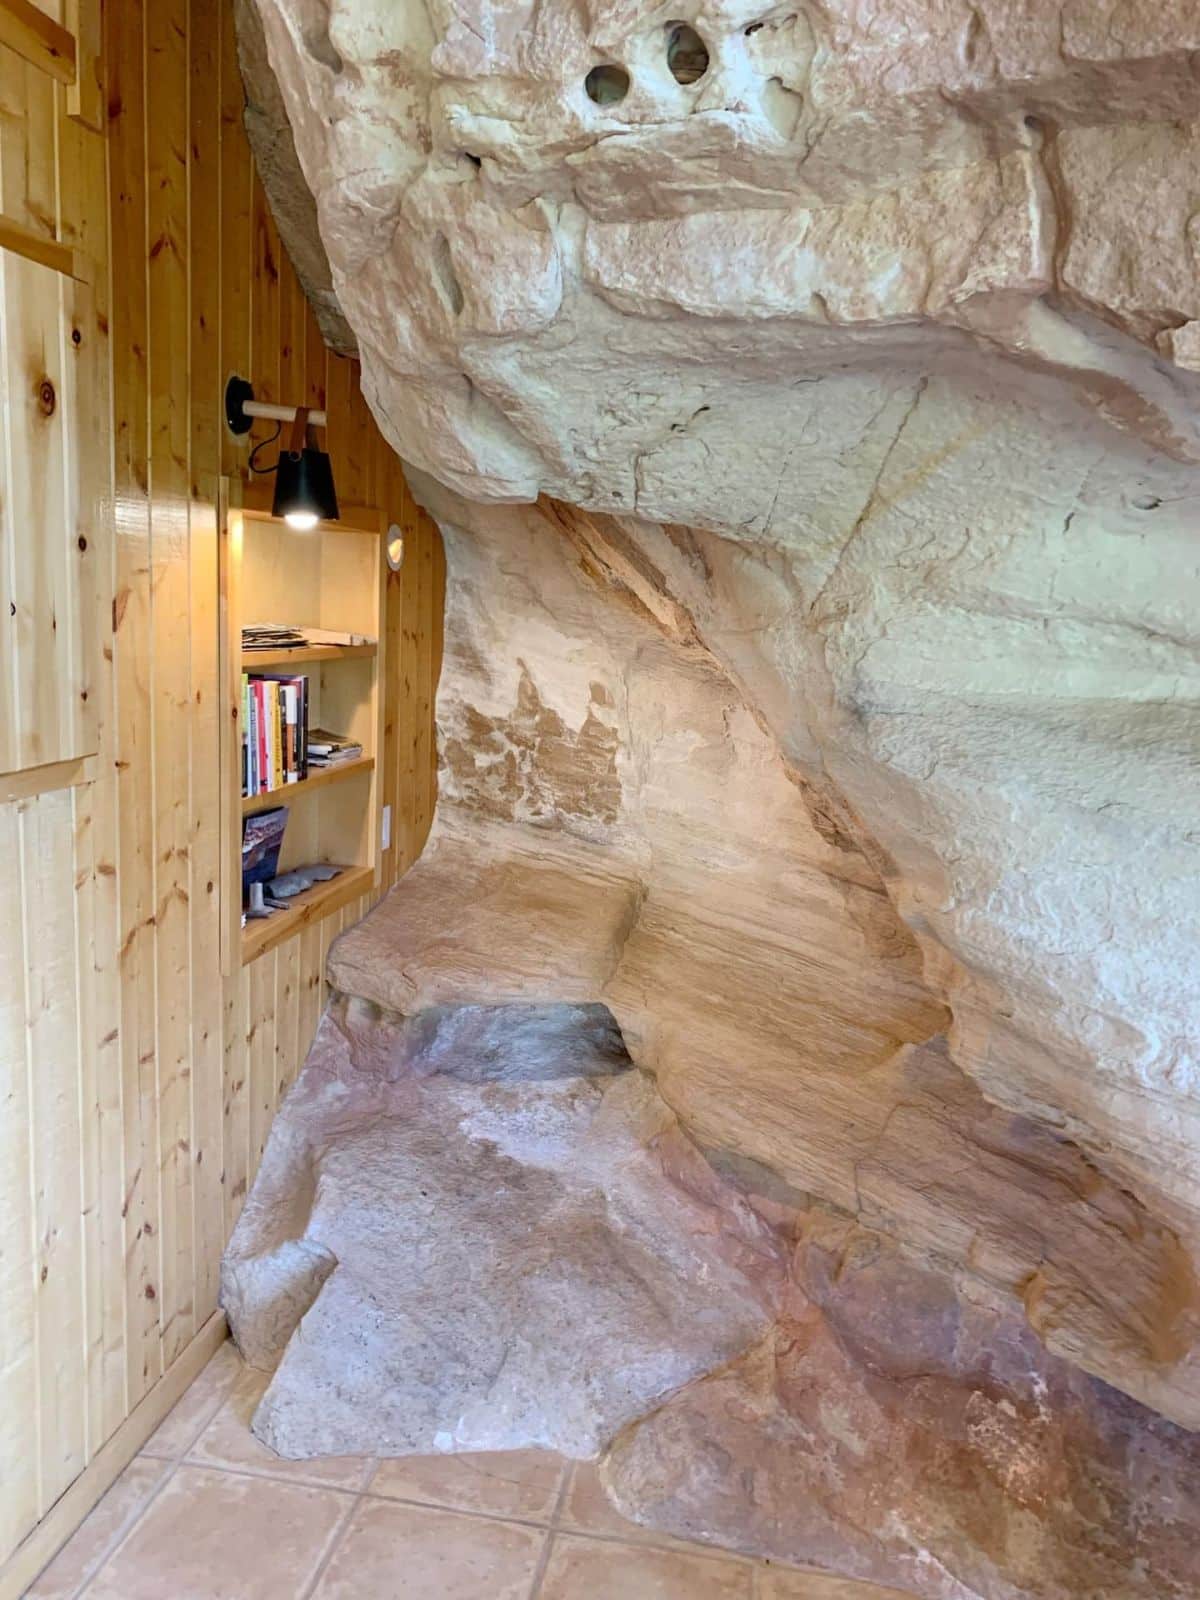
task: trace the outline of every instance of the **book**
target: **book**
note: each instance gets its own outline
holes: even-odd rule
[[[283,746],[283,727],[279,684],[275,681],[268,681],[264,686],[268,702],[271,725],[271,789],[275,790],[283,786],[285,774]]]
[[[308,679],[303,675],[243,674],[243,795],[250,797],[276,790],[301,781],[307,774],[307,753]]]
[[[283,716],[285,732],[285,781],[291,784],[300,780],[298,727],[299,693],[297,681],[293,680],[280,685],[283,698]]]
[[[288,818],[288,808],[280,807],[243,820],[242,834],[242,865],[243,893],[247,892],[252,882],[266,883],[277,875],[279,854]]]

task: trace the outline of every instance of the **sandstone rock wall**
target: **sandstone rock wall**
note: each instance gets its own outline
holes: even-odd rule
[[[679,610],[656,619],[637,596],[658,604],[629,557],[619,527],[573,518],[574,540],[563,537],[560,514],[455,505],[430,489],[448,545],[446,652],[438,705],[443,758],[440,810],[426,854],[394,894],[332,949],[330,972],[336,986],[408,1015],[430,1004],[488,999],[602,1001],[613,1009],[635,1060],[654,1071],[663,1096],[715,1159],[746,1163],[753,1184],[801,1206],[813,1195],[968,1279],[991,1305],[1023,1308],[1050,1347],[1176,1416],[1195,1415],[1194,1270],[1182,1239],[1055,1124],[994,1106],[952,1056],[955,976],[945,958],[925,977],[921,950],[895,908],[861,824],[828,787],[817,787],[792,768]]]
[[[357,337],[373,409],[401,455],[432,476],[425,495],[451,538],[442,818],[425,862],[335,959],[339,982],[398,1004],[504,995],[608,1001],[663,1092],[707,1146],[901,1237],[1002,1307],[1021,1304],[1050,1347],[1193,1427],[1200,1419],[1194,1264],[1200,1227],[1196,749],[1200,353],[1196,172],[1200,19],[1185,0],[751,5],[739,0],[683,8],[256,0],[344,312]],[[585,511],[468,508],[544,495]]]

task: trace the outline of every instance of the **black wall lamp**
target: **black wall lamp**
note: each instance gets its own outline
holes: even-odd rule
[[[229,380],[225,393],[226,423],[236,436],[248,434],[255,419],[273,420],[278,424],[275,434],[255,447],[248,459],[251,472],[276,474],[272,512],[298,531],[312,531],[322,521],[338,521],[339,511],[329,454],[316,447],[314,429],[326,427],[327,412],[255,401],[251,384],[236,376]],[[289,443],[281,449],[275,466],[259,467],[255,461],[259,451],[280,437],[284,423],[292,423]]]

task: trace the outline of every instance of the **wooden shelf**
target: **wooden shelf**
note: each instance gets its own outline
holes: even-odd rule
[[[373,757],[364,756],[355,760],[331,767],[315,769],[306,779],[253,796],[243,796],[241,803],[242,816],[249,816],[287,804],[289,799],[299,794],[304,794],[373,770],[375,763]]]
[[[292,937],[307,925],[324,917],[343,905],[369,891],[374,882],[374,868],[367,866],[346,868],[338,877],[316,885],[289,901],[288,909],[276,911],[268,918],[248,921],[242,931],[242,964],[247,965],[268,950]]]
[[[241,653],[241,671],[253,673],[262,667],[351,659],[371,658],[377,654],[377,644],[350,646],[328,645],[312,645],[289,648],[250,650],[243,649]]]
[[[302,535],[264,512],[230,503],[230,485],[223,488],[219,574],[222,671],[227,697],[222,744],[222,965],[231,974],[372,891],[380,875],[383,786],[384,688],[387,649],[386,586],[382,513],[374,508],[343,508],[342,521]],[[362,749],[360,758],[339,766],[311,768],[308,778],[253,797],[242,795],[243,674],[308,677],[307,710],[310,728],[331,728]],[[287,908],[242,925],[241,854],[246,819],[279,807],[290,808],[278,863],[279,874],[309,863],[342,864],[342,874],[289,901]],[[260,650],[242,649],[243,627],[261,625],[263,619],[295,628],[303,638],[308,627],[375,642],[351,645],[313,642],[290,648],[273,643]]]

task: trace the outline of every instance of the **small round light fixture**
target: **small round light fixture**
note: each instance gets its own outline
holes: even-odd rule
[[[397,524],[393,523],[389,527],[387,533],[387,540],[385,548],[387,563],[390,570],[398,572],[402,568],[404,557],[404,539],[403,532]]]

